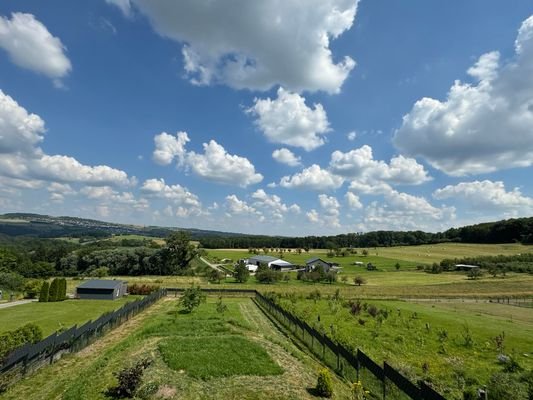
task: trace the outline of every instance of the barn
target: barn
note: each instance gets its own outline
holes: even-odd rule
[[[127,282],[116,280],[89,280],[76,287],[76,298],[83,299],[108,300],[114,300],[120,298],[127,293]]]

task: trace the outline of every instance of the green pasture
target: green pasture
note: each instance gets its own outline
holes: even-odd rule
[[[361,349],[377,362],[386,361],[412,379],[429,379],[449,399],[461,399],[463,390],[470,384],[479,387],[486,384],[491,375],[504,369],[497,359],[500,352],[496,347],[494,338],[504,332],[504,346],[503,353],[514,358],[523,369],[528,370],[533,369],[533,314],[530,309],[505,305],[471,301],[449,301],[417,303],[400,301],[372,300],[360,300],[362,308],[356,316],[350,313],[347,302],[323,299],[316,301],[292,296],[281,299],[284,307],[292,311],[317,329],[324,332],[349,347]],[[374,305],[379,312],[374,318],[367,309]],[[439,340],[440,332],[446,332],[446,340]],[[468,334],[473,342],[467,344]]]
[[[139,389],[135,398],[150,399],[273,399],[314,399],[308,390],[315,385],[317,372],[322,366],[300,350],[276,329],[249,298],[223,298],[228,310],[222,314],[216,311],[216,298],[211,298],[190,314],[180,313],[176,299],[168,298],[159,302],[124,325],[110,332],[94,344],[79,353],[68,356],[54,364],[38,370],[34,375],[16,384],[0,397],[4,399],[39,398],[60,398],[66,400],[105,399],[105,390],[117,383],[114,373],[142,359],[149,358],[152,362],[143,375]],[[334,399],[349,399],[349,389],[347,384],[334,377]]]
[[[105,312],[111,311],[119,308],[129,301],[133,301],[137,296],[113,300],[81,300],[75,299],[58,302],[42,303],[36,302],[0,309],[0,333],[18,328],[29,322],[37,324],[43,331],[44,337],[62,328],[69,328],[76,324],[80,325],[90,320],[95,319]]]
[[[431,264],[446,258],[459,258],[477,256],[509,255],[533,252],[533,245],[511,244],[474,244],[452,243],[444,243],[429,245],[367,248],[368,256],[362,256],[363,248],[355,249],[359,254],[342,257],[327,258],[327,249],[315,249],[299,254],[292,248],[290,253],[282,252],[284,259],[297,264],[303,264],[307,258],[319,257],[329,261],[339,262],[342,266],[349,265],[355,261],[365,261],[375,263],[379,267],[387,269],[393,267],[397,261],[402,267],[415,266],[419,264]],[[221,259],[226,258],[236,261],[240,258],[247,258],[253,256],[247,249],[208,249],[209,256]],[[279,252],[268,252],[268,255],[279,257]],[[261,249],[260,254],[264,254]]]

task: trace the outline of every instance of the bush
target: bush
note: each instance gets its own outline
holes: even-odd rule
[[[278,281],[282,278],[282,274],[272,270],[268,267],[260,266],[257,270],[255,277],[258,282],[266,284],[270,284],[274,283]]]
[[[139,387],[144,370],[149,367],[152,361],[147,358],[136,363],[133,367],[124,369],[115,375],[117,378],[118,382],[117,386],[112,387],[107,390],[106,395],[116,399],[125,398],[133,398],[138,387]]]
[[[316,389],[317,395],[324,397],[331,397],[333,393],[333,385],[331,375],[328,369],[322,369],[319,373],[317,381]]]
[[[39,280],[33,279],[29,279],[24,283],[24,288],[25,298],[33,299],[37,297],[37,296],[40,292],[42,286],[42,282]]]
[[[50,284],[46,281],[42,284],[39,298],[39,302],[48,302],[49,298],[49,292]]]
[[[35,343],[41,341],[43,335],[40,327],[33,323],[28,323],[22,327],[12,331],[3,332],[0,336],[0,359],[1,359],[10,353],[10,352],[26,343]]]
[[[220,283],[221,280],[225,278],[225,274],[218,270],[211,268],[206,275],[209,282],[215,282]]]
[[[158,285],[137,284],[133,284],[133,285],[128,286],[128,293],[131,295],[148,295],[160,289]]]
[[[488,391],[491,400],[522,400],[528,398],[528,387],[526,383],[520,381],[516,375],[505,373],[497,373],[492,375],[487,386]]]

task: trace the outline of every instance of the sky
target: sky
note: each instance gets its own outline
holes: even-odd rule
[[[432,1],[424,0],[272,0],[257,2],[246,0],[101,0],[86,1],[46,0],[3,0],[0,4],[0,212],[26,212],[84,217],[122,223],[207,229],[246,233],[303,236],[379,230],[421,230],[434,232],[468,224],[533,215],[533,5],[530,0],[470,0]]]

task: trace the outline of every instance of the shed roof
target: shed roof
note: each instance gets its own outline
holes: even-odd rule
[[[278,260],[279,258],[274,257],[270,256],[262,255],[257,255],[250,258],[249,257],[249,261],[253,260],[261,262],[266,262],[266,263]]]
[[[311,258],[307,260],[306,259],[306,264],[309,264],[317,261],[321,261],[327,263],[327,262],[318,257],[313,257],[315,258]]]
[[[114,289],[122,285],[124,281],[116,280],[89,280],[77,286],[77,288],[96,289]]]

